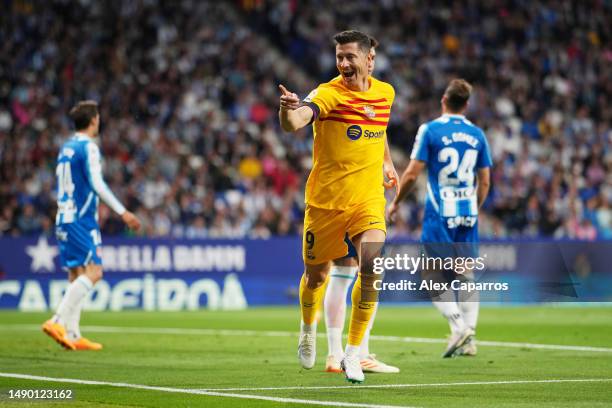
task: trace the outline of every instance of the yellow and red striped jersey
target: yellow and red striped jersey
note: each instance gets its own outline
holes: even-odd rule
[[[344,210],[371,200],[384,200],[383,174],[384,146],[386,131],[395,94],[393,87],[389,84],[371,77],[369,78],[370,86],[366,92],[351,91],[343,85],[341,77],[337,77],[329,82],[320,85],[308,95],[304,102],[314,110],[313,128],[314,132],[313,166],[306,185],[306,203],[315,207],[327,209]]]

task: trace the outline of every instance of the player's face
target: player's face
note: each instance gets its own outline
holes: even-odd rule
[[[355,41],[354,43],[340,44],[336,45],[336,61],[338,70],[341,75],[346,86],[350,89],[358,88],[358,83],[368,76],[368,69],[371,59],[371,55],[363,51]]]

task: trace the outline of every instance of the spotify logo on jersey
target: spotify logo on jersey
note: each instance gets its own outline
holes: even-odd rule
[[[357,140],[361,137],[362,133],[362,128],[357,125],[353,125],[347,128],[347,136],[352,140]]]

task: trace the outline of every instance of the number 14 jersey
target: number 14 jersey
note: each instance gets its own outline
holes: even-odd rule
[[[92,227],[97,225],[97,211],[99,198],[103,199],[106,204],[119,214],[125,213],[125,208],[109,189],[102,176],[101,156],[98,146],[88,135],[77,133],[64,143],[59,152],[56,169],[57,183],[57,199],[58,209],[56,217],[56,226],[79,222]]]

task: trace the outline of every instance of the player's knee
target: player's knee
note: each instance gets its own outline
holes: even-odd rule
[[[71,283],[75,280],[86,271],[85,270],[83,267],[77,267],[69,270],[68,277],[68,281]]]
[[[320,273],[315,273],[311,274],[307,274],[306,279],[306,284],[309,289],[315,289],[321,286],[325,283],[325,276]]]
[[[306,283],[307,287],[311,289],[315,289],[321,286],[325,283],[326,278],[329,271],[329,261],[328,263],[316,265],[306,265],[305,270]]]
[[[458,275],[459,279],[464,281],[467,282],[475,282],[476,279],[475,276],[473,269],[465,269],[467,270],[463,272]]]
[[[374,273],[376,259],[380,257],[382,252],[382,244],[375,243],[372,247],[368,248],[363,248],[361,257],[360,268],[360,275],[362,279],[367,278],[378,279]]]
[[[345,257],[334,260],[333,263],[335,266],[346,267],[353,267],[358,266],[358,262],[356,257]]]
[[[356,248],[360,248],[361,244],[372,243],[376,243],[383,244],[385,240],[386,236],[385,231],[378,229],[370,229],[358,234],[351,239]]]
[[[103,270],[101,265],[90,264],[87,267],[86,273],[88,277],[94,284],[100,280],[102,279],[103,274]]]
[[[373,229],[364,232],[353,237],[353,242],[356,248],[358,248],[360,255],[360,263],[362,268],[372,263],[374,259],[381,254],[385,239],[385,232],[381,230]]]

